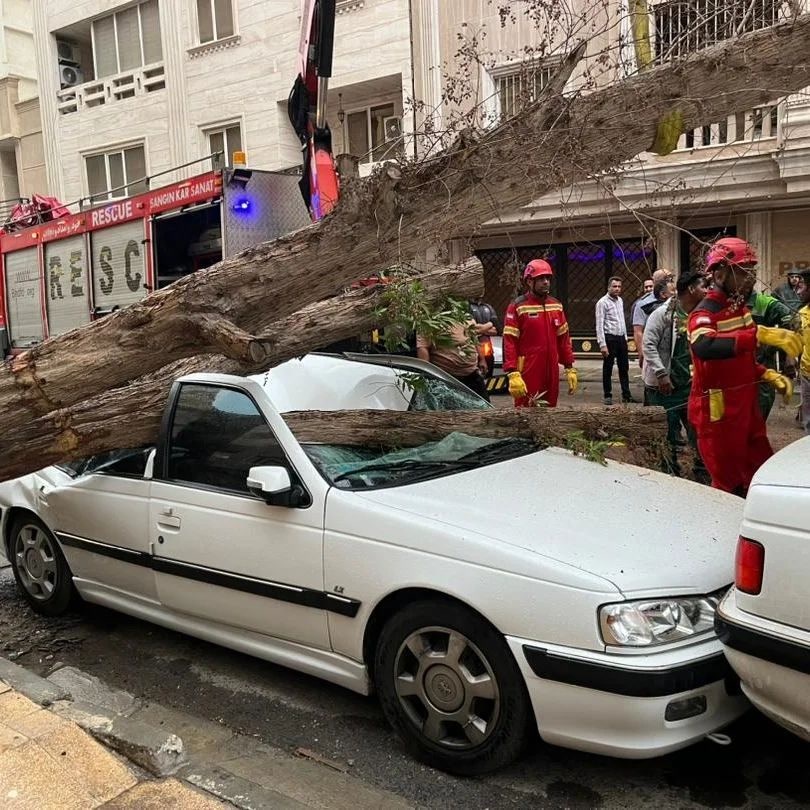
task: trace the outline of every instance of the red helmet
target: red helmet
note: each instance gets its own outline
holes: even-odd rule
[[[529,262],[524,269],[523,277],[524,281],[544,276],[553,276],[554,274],[551,265],[546,261],[542,259],[536,259]]]
[[[747,241],[736,237],[723,237],[712,244],[705,258],[706,271],[710,271],[717,264],[724,261],[735,265],[757,264],[758,260],[755,250]]]

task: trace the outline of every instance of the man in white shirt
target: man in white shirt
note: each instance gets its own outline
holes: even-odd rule
[[[618,367],[623,402],[638,402],[631,394],[629,383],[629,366],[627,340],[627,328],[623,302],[621,297],[622,279],[615,276],[609,279],[607,294],[597,301],[595,311],[597,339],[603,359],[603,368],[602,372],[603,384],[604,404],[612,406],[612,374],[614,361]]]

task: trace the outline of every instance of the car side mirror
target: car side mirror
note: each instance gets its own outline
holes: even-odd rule
[[[247,479],[247,486],[250,492],[261,498],[270,505],[293,507],[301,506],[306,499],[306,494],[301,486],[293,484],[289,471],[286,467],[277,465],[250,468]]]

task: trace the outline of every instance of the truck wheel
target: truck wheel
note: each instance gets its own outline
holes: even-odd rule
[[[457,604],[438,600],[414,603],[396,614],[384,626],[377,644],[374,669],[375,683],[385,715],[416,756],[431,766],[458,775],[473,776],[500,768],[517,758],[526,744],[533,724],[533,714],[523,678],[503,637],[481,617]]]
[[[57,616],[66,612],[74,595],[74,590],[71,572],[54,536],[41,520],[30,514],[17,516],[11,527],[9,548],[11,565],[16,582],[23,596],[35,611],[45,616]]]

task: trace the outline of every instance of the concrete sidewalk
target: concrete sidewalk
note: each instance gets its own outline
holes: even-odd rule
[[[7,808],[78,810],[97,807],[140,810],[175,808],[207,810],[229,806],[173,778],[153,779],[138,771],[110,752],[76,724],[31,701],[0,680],[0,806]]]

